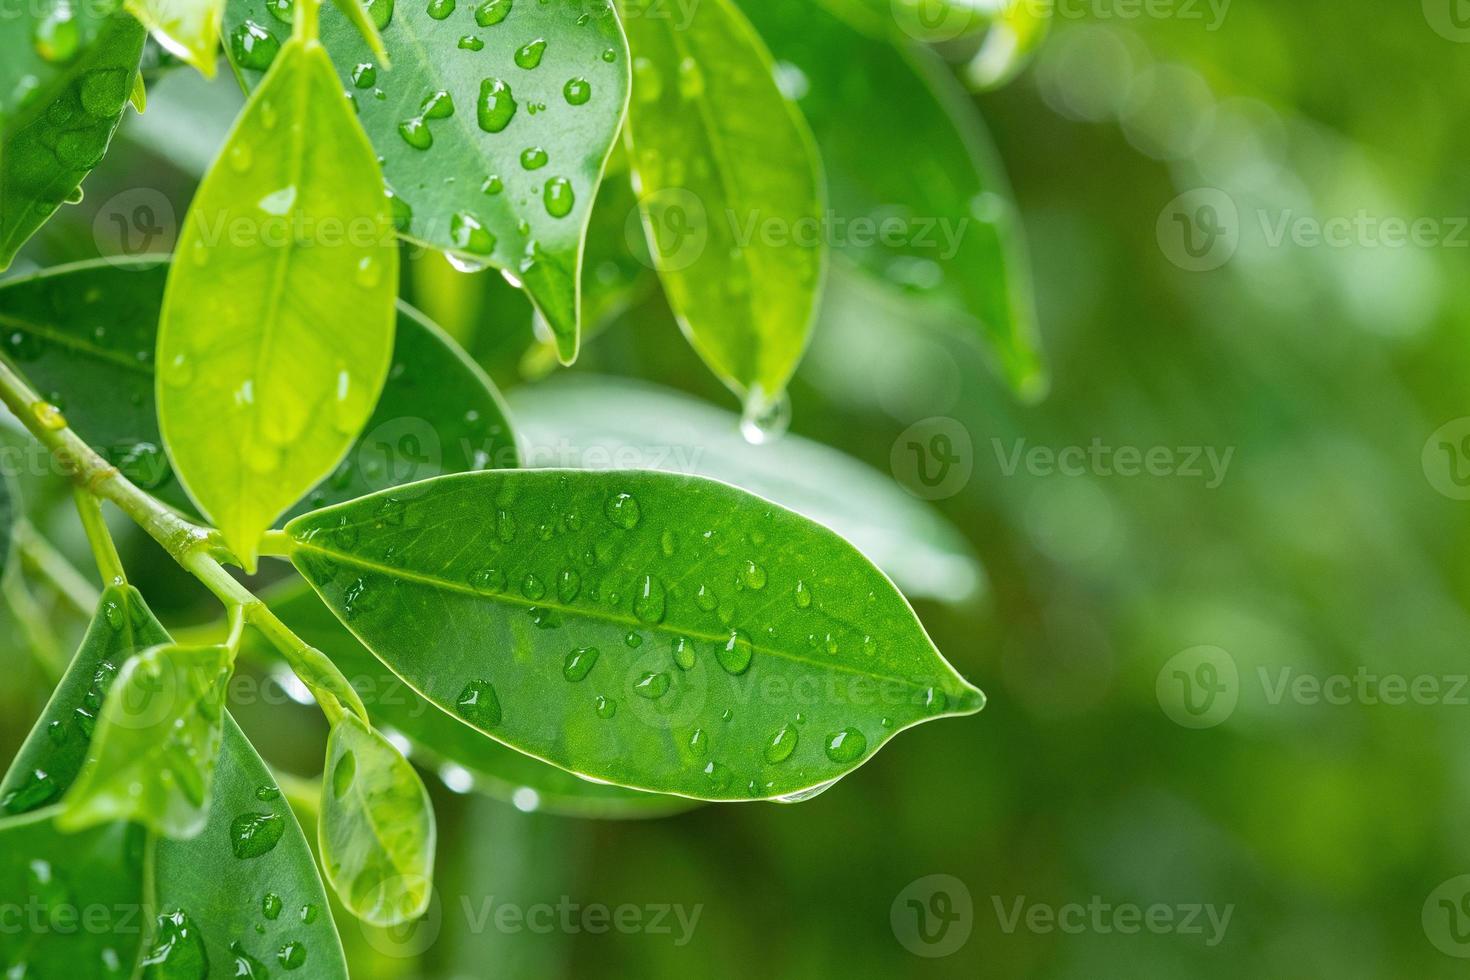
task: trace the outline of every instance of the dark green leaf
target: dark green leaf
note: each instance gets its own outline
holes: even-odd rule
[[[940,715],[976,712],[984,698],[944,661],[894,586],[849,544],[803,517],[722,483],[655,472],[508,471],[441,477],[397,498],[391,491],[299,518],[288,526],[297,567],[366,646],[429,699],[495,739],[580,774],[636,788],[706,799],[782,798],[814,791],[855,768],[897,731]]]
[[[394,5],[386,1],[373,7],[393,68],[379,65],[352,25],[336,11],[323,11],[322,37],[378,154],[395,197],[395,217],[404,236],[450,253],[464,267],[494,265],[521,282],[556,334],[562,359],[569,362],[577,352],[579,273],[584,232],[605,161],[621,123],[628,91],[628,49],[608,3],[543,3],[526,0],[471,0]],[[231,0],[226,10],[226,31],[233,39],[251,31],[268,36],[287,32],[265,0]],[[232,59],[245,84],[257,85],[263,60],[231,44]]]
[[[41,5],[25,4],[15,7],[0,35],[0,269],[7,267],[22,244],[67,200],[77,192],[82,181],[105,154],[125,108],[141,59],[145,31],[127,14],[105,14],[105,5],[42,0]]]
[[[72,428],[136,483],[175,507],[192,510],[162,451],[155,415],[153,354],[167,267],[151,257],[106,263],[99,261],[64,267],[0,285],[0,349],[44,396],[62,407]],[[309,494],[297,511],[355,498],[365,493],[445,473],[517,465],[515,443],[498,393],[483,372],[434,326],[410,307],[399,303],[393,365],[376,410],[353,449],[333,473]]]
[[[937,56],[914,45],[873,39],[844,24],[818,4],[795,5],[783,0],[742,0],[743,6],[777,57],[799,71],[800,106],[817,138],[827,172],[832,210],[842,226],[833,225],[835,251],[846,261],[918,299],[939,305],[972,326],[997,360],[1004,375],[1024,397],[1039,396],[1047,387],[1038,338],[1029,266],[1020,223],[1001,162],[970,100]]]

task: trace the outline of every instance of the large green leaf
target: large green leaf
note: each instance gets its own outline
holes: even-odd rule
[[[120,120],[139,67],[146,32],[128,14],[106,14],[107,4],[73,3],[68,0],[45,0],[15,7],[0,34],[0,269],[7,267],[18,249],[63,203],[78,193],[82,181],[103,157]]]
[[[158,334],[158,415],[163,440],[181,483],[249,569],[253,568],[260,534],[340,463],[374,410],[391,364],[398,253],[376,159],[349,109],[325,51],[319,44],[289,41],[245,108],[189,208],[165,292]]]
[[[1039,396],[1047,387],[1038,338],[1029,266],[1020,223],[1001,163],[969,98],[936,55],[915,45],[874,39],[841,22],[819,4],[792,4],[782,0],[742,0],[742,4],[778,59],[789,65],[801,108],[816,136],[826,168],[834,219],[834,248],[844,260],[915,298],[939,305],[973,328],[996,359],[1004,376],[1025,397]]]
[[[436,831],[433,809],[427,792],[413,767],[386,738],[350,713],[335,722],[328,744],[321,799],[319,842],[323,865],[338,897],[354,914],[370,924],[388,927],[412,921],[427,912],[431,897]]]
[[[901,489],[893,477],[878,472],[836,450],[791,434],[771,445],[753,446],[738,435],[736,417],[689,396],[637,382],[589,376],[570,376],[515,390],[513,398],[520,436],[533,453],[527,465],[587,468],[638,467],[705,476],[738,486],[812,518],[847,539],[889,575],[908,596],[959,602],[973,597],[983,584],[983,570],[961,533],[929,507]],[[540,447],[557,447],[560,453],[535,455]]]
[[[177,508],[192,510],[160,447],[155,405],[154,350],[167,269],[156,256],[122,261],[81,263],[0,284],[0,351],[43,395],[63,408],[71,428],[136,483]],[[375,411],[355,445],[335,471],[306,497],[298,511],[350,499],[374,491],[450,472],[517,465],[515,442],[498,392],[481,370],[428,320],[400,302],[392,367]]]
[[[810,133],[796,108],[777,87],[770,55],[749,22],[729,0],[710,0],[691,6],[687,24],[659,15],[662,0],[622,0],[630,43],[636,57],[627,139],[649,245],[671,306],[688,338],[712,370],[745,401],[749,418],[765,418],[775,410],[807,344],[829,248],[822,221],[825,205],[820,163]]]
[[[62,828],[74,831],[114,820],[134,820],[165,836],[184,840],[197,835],[206,824],[223,729],[224,705],[234,654],[224,646],[197,647],[161,644],[136,655],[121,667],[105,698],[83,768],[65,800],[66,809],[59,819]]]
[[[641,792],[609,784],[593,782],[497,743],[420,696],[373,656],[302,582],[294,581],[276,590],[268,599],[271,609],[303,640],[326,653],[359,691],[376,725],[403,734],[412,744],[415,759],[440,765],[446,779],[460,789],[467,787],[454,781],[470,776],[474,790],[513,803],[521,808],[583,818],[626,819],[659,817],[689,809],[688,800]]]
[[[158,43],[171,54],[187,62],[207,77],[214,77],[218,52],[219,30],[225,0],[125,0],[126,9],[148,28]]]
[[[623,116],[628,88],[627,44],[606,0],[544,3],[531,0],[475,0],[404,3],[382,0],[371,7],[392,60],[391,71],[376,61],[352,25],[334,11],[323,12],[322,37],[378,154],[395,197],[395,216],[405,237],[447,251],[463,267],[493,265],[521,283],[554,331],[563,361],[574,359],[578,343],[579,274],[584,233],[605,162]],[[271,14],[283,7],[268,0],[229,0],[225,27],[232,37],[268,37],[286,30]],[[232,58],[244,83],[256,85],[263,57],[241,57],[242,48],[231,44]]]
[[[801,516],[724,484],[656,472],[503,471],[441,477],[400,498],[392,491],[304,516],[288,525],[296,566],[364,644],[429,699],[495,739],[575,772],[635,788],[705,799],[777,798],[812,792],[856,767],[897,731],[937,716],[978,711],[984,698],[943,660],[904,599],[885,577],[844,540]]]

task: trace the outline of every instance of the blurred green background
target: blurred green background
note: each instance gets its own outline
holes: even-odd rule
[[[645,822],[566,819],[433,782],[441,827],[439,907],[415,933],[368,937],[350,920],[341,925],[361,977],[829,977],[1450,977],[1466,972],[1470,854],[1470,658],[1466,654],[1470,522],[1460,470],[1470,466],[1468,322],[1470,241],[1470,6],[1456,0],[1417,3],[1079,0],[1063,5],[1033,63],[1009,85],[974,99],[1010,172],[1030,248],[1053,388],[1046,401],[1026,407],[1007,394],[973,340],[839,272],[833,277],[814,344],[792,390],[794,432],[844,450],[903,483],[892,450],[906,431],[962,433],[969,480],[933,506],[966,535],[987,571],[988,589],[965,604],[915,603],[941,651],[991,697],[981,716],[916,728],[824,795],[800,805],[724,805]],[[26,249],[14,273],[99,254],[98,215],[115,196],[146,186],[167,195],[179,216],[241,98],[228,77],[211,86],[179,71],[159,79],[76,205],[65,209]],[[492,273],[462,277],[433,256],[412,257],[408,294],[468,344],[508,392],[537,382],[529,308]],[[572,371],[642,378],[732,408],[680,337],[656,291],[631,291]],[[238,712],[265,755],[285,771],[314,776],[323,736],[314,708],[254,706]],[[17,748],[48,691],[20,642],[1,652],[0,749]],[[159,551],[132,537],[134,577],[164,621],[196,622],[209,607]],[[1172,473],[1128,476],[1091,463],[1075,474],[1009,461],[1017,449],[1093,447],[1170,454]],[[496,927],[495,908],[636,907],[638,929]],[[39,479],[25,489],[33,518],[82,558],[86,551],[55,483]],[[1208,660],[1221,700],[1196,719],[1173,696]],[[1193,257],[1181,237],[1224,217],[1225,250]],[[938,943],[916,942],[914,898],[928,915],[951,914]],[[43,612],[68,644],[82,622],[42,594]],[[1154,930],[1119,907],[1166,909]],[[1417,241],[1393,245],[1393,221],[1421,229]],[[1313,243],[1311,228],[1350,227],[1343,239]],[[1395,699],[1393,676],[1425,696]],[[1314,681],[1345,697],[1312,696]]]

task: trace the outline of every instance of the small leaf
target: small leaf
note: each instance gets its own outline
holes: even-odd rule
[[[192,66],[207,78],[213,78],[216,70],[220,24],[225,0],[125,0],[124,8],[142,23],[165,50]]]
[[[162,450],[156,414],[154,360],[159,312],[168,268],[161,256],[86,262],[0,284],[0,349],[36,389],[61,395],[70,427],[132,481],[179,510],[193,511]],[[406,304],[399,303],[391,372],[373,415],[345,460],[302,501],[299,512],[448,472],[518,465],[516,444],[498,391],[483,371],[435,325]]]
[[[415,920],[427,910],[431,896],[436,832],[432,805],[415,770],[386,739],[353,715],[346,715],[334,725],[328,746],[321,801],[319,844],[327,877],[343,904],[361,919],[376,926],[392,926]]]
[[[1047,387],[1023,231],[1001,162],[967,93],[932,52],[901,41],[876,40],[842,23],[819,4],[792,5],[784,0],[743,0],[742,4],[803,98],[798,101],[816,136],[827,171],[833,214],[846,231],[834,240],[837,256],[897,291],[954,315],[985,344],[1012,387],[1025,398],[1041,397]],[[915,147],[923,147],[924,166],[914,166]],[[857,234],[858,221],[868,222],[872,233]]]
[[[74,198],[83,180],[104,156],[123,113],[139,66],[146,34],[134,19],[122,13],[99,17],[106,4],[57,4],[24,5],[0,33],[0,271],[7,267],[24,242],[66,201]]]
[[[354,120],[322,47],[293,40],[283,47],[270,74],[248,103],[194,199],[183,228],[163,303],[158,335],[156,392],[161,433],[181,483],[246,565],[252,569],[260,534],[335,467],[351,447],[377,403],[390,365],[398,255],[376,159]]]
[[[621,122],[628,94],[628,48],[607,0],[578,3],[495,0],[462,0],[456,9],[452,3],[377,3],[372,7],[393,65],[387,72],[345,16],[324,10],[320,32],[345,90],[349,91],[395,195],[395,216],[403,237],[447,252],[462,269],[496,267],[522,285],[554,332],[563,362],[576,357],[579,332],[579,282],[584,234],[605,163]],[[228,0],[226,32],[276,30],[267,0]],[[250,86],[260,83],[259,67],[231,52],[239,75]]]
[[[936,717],[977,711],[984,698],[945,662],[894,585],[847,543],[810,520],[722,483],[658,472],[502,471],[444,477],[415,486],[412,498],[396,501],[392,491],[304,516],[288,525],[294,564],[362,643],[432,702],[498,741],[574,772],[633,788],[705,799],[778,799],[818,789],[855,768],[897,731]],[[788,724],[799,733],[798,744],[776,763],[765,756],[771,741]],[[403,521],[389,525],[377,517],[390,501]]]
[[[777,87],[770,55],[747,19],[727,0],[694,4],[687,26],[657,14],[658,0],[624,0],[625,21],[635,58],[627,140],[649,246],[671,307],[690,341],[715,374],[745,401],[748,418],[762,418],[775,410],[808,342],[829,246],[821,227],[826,197],[816,148],[801,114]]]
[[[69,832],[116,820],[134,820],[167,837],[187,839],[199,834],[207,822],[215,768],[222,737],[225,695],[234,657],[228,648],[159,645],[131,659],[121,668],[106,697],[84,767],[67,797],[59,825]]]

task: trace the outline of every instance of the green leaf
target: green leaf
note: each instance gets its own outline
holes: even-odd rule
[[[942,659],[907,603],[887,579],[848,543],[805,518],[722,483],[658,472],[509,471],[440,477],[398,500],[392,491],[304,516],[288,525],[296,566],[361,641],[425,697],[501,742],[577,773],[634,788],[704,799],[778,798],[813,792],[855,768],[896,732],[934,717],[978,711],[984,698]]]
[[[494,266],[520,282],[556,334],[561,358],[569,364],[578,348],[579,274],[584,233],[605,162],[621,122],[628,91],[628,46],[606,0],[572,4],[503,0],[393,4],[384,0],[371,8],[393,62],[387,72],[343,16],[324,11],[321,35],[379,156],[395,198],[395,216],[404,237],[448,252],[464,268]],[[272,22],[268,0],[229,0],[225,27],[232,37],[283,30]],[[244,83],[257,84],[260,65],[232,45],[232,58]]]
[[[982,91],[1001,87],[1019,74],[1049,34],[1054,14],[1052,0],[1009,0],[1008,5],[995,18],[980,47],[966,68],[964,74],[971,87]]]
[[[43,978],[79,976],[124,979],[130,977],[144,933],[146,835],[140,828],[116,822],[78,834],[64,834],[55,827],[56,808],[0,820],[0,907],[7,911],[7,924],[0,932],[0,960],[10,976]]]
[[[556,446],[568,451],[572,465],[589,469],[630,466],[701,475],[732,484],[808,516],[850,542],[888,574],[908,597],[958,602],[973,598],[985,582],[983,570],[962,534],[924,503],[904,491],[891,475],[882,474],[836,450],[791,434],[770,445],[753,446],[737,433],[737,418],[700,400],[642,383],[594,376],[569,376],[515,391],[514,402],[519,431],[528,446]],[[567,461],[531,457],[530,465],[568,465]]]
[[[159,444],[153,362],[160,306],[168,267],[157,256],[120,261],[78,263],[0,285],[0,350],[40,392],[64,408],[70,427],[132,480],[172,506],[193,511]],[[346,458],[297,508],[318,507],[448,472],[518,465],[516,446],[500,395],[485,374],[433,324],[406,304],[399,303],[392,367],[375,412]]]
[[[820,162],[810,133],[798,110],[777,88],[771,56],[746,18],[727,0],[711,0],[693,6],[687,25],[657,14],[660,0],[624,0],[625,19],[635,60],[634,90],[626,134],[649,246],[671,306],[689,340],[716,375],[745,401],[747,416],[756,420],[774,412],[807,345],[825,267],[828,243],[821,230],[825,201]]]
[[[690,809],[688,801],[673,797],[646,793],[585,779],[495,742],[420,696],[379,661],[340,623],[313,591],[297,580],[267,596],[270,607],[300,638],[325,652],[358,690],[377,725],[401,733],[413,744],[414,758],[436,764],[457,789],[467,773],[474,790],[515,804],[520,808],[582,818],[627,819],[660,817]]]
[[[141,60],[145,31],[127,14],[103,15],[101,6],[53,0],[50,4],[20,6],[0,34],[0,269],[7,267],[20,247],[61,205],[77,193],[82,181],[104,156],[123,113]]]
[[[224,703],[234,654],[224,646],[194,647],[164,644],[149,649],[123,664],[105,699],[84,766],[66,798],[59,825],[71,832],[115,820],[133,820],[164,836],[181,839],[195,837],[208,820],[211,789],[223,731]]]
[[[801,108],[815,133],[826,167],[834,219],[834,247],[841,258],[896,289],[949,312],[981,339],[1012,386],[1025,397],[1040,397],[1047,385],[1039,344],[1029,266],[1021,226],[1001,162],[969,98],[936,55],[913,44],[872,39],[843,23],[817,4],[794,5],[781,0],[744,0],[743,6],[778,58],[800,72]]]
[[[253,569],[260,534],[342,461],[374,409],[390,366],[399,258],[376,160],[344,100],[324,48],[293,40],[284,47],[269,75],[246,106],[189,208],[165,293],[158,335],[158,416],[163,439],[180,481],[246,566]]]
[[[213,78],[216,70],[220,23],[225,0],[125,0],[125,8],[142,23],[165,50],[192,66],[207,78]]]
[[[329,740],[321,800],[319,843],[329,881],[346,907],[364,921],[380,927],[405,923],[424,915],[431,898],[436,831],[432,805],[415,770],[384,737],[350,714],[335,723]]]

